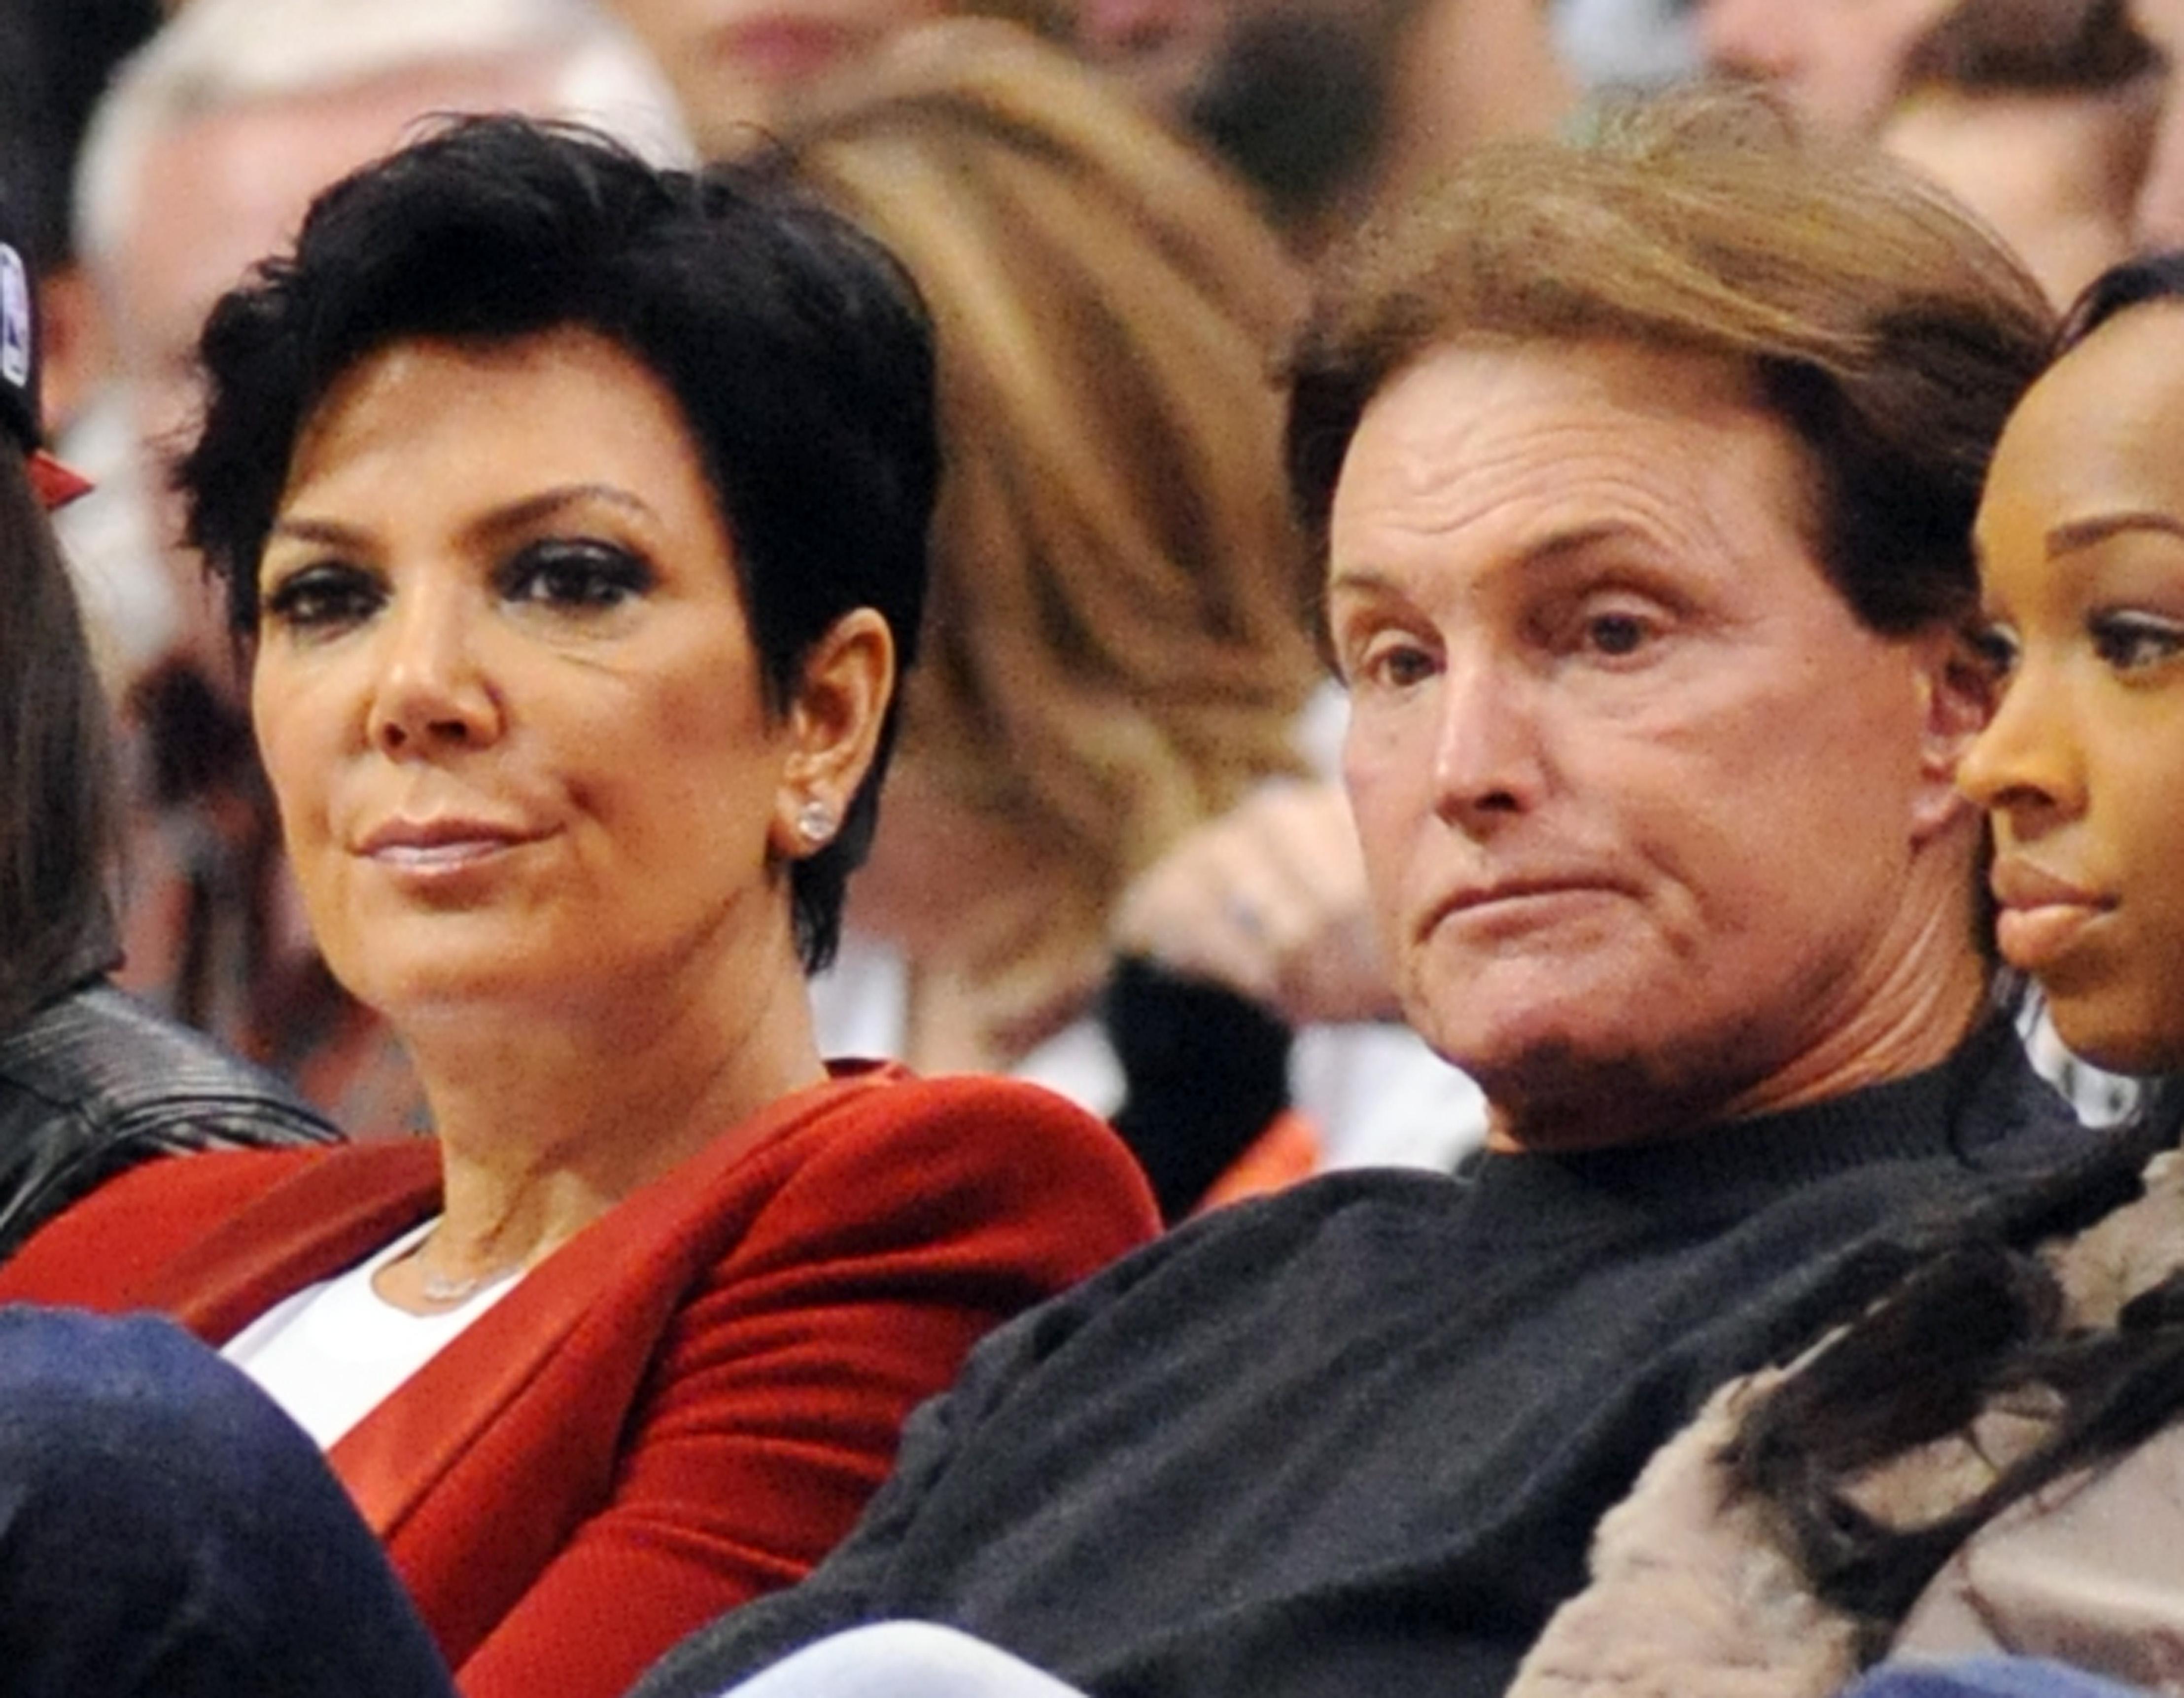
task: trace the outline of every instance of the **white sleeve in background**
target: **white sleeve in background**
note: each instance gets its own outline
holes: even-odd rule
[[[1084,1694],[1007,1652],[954,1628],[923,1622],[900,1621],[867,1624],[821,1639],[721,1695],[721,1698],[1086,1698]]]

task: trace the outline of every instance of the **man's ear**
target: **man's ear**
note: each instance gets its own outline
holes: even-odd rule
[[[1923,841],[1975,811],[1954,786],[1956,765],[1986,723],[1992,709],[1993,671],[1965,631],[1947,625],[1913,640],[1919,648],[1918,683],[1920,716],[1921,784],[1914,816],[1914,841]]]
[[[883,617],[872,608],[857,608],[842,617],[811,646],[786,714],[790,744],[769,836],[771,847],[782,859],[800,859],[823,848],[832,840],[870,767],[895,682],[895,652],[891,631]]]

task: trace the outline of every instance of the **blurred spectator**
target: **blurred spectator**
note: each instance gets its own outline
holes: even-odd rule
[[[1067,57],[1000,24],[959,20],[905,36],[785,133],[799,176],[897,252],[926,293],[936,321],[945,475],[935,525],[925,661],[904,683],[904,730],[873,855],[850,900],[857,961],[821,997],[835,1046],[899,1054],[925,1071],[1020,1070],[1106,1114],[1123,1098],[1122,1066],[1097,1019],[1112,905],[1126,881],[1175,839],[1268,775],[1299,770],[1291,729],[1318,671],[1305,631],[1305,551],[1281,489],[1273,355],[1301,305],[1299,279],[1239,189]],[[1243,1117],[1240,1147],[1279,1111],[1287,1043],[1277,1030],[1268,1051],[1215,1039],[1200,1077]]]
[[[936,520],[925,662],[905,683],[904,731],[874,854],[851,899],[850,962],[817,991],[833,1047],[900,1054],[921,1070],[1017,1069],[1106,1114],[1130,1095],[1121,1124],[1158,1166],[1146,1138],[1188,1118],[1193,1149],[1240,1148],[1282,1106],[1287,1034],[1262,1012],[1124,974],[1113,986],[1104,1031],[1095,1005],[1110,973],[1109,928],[1122,891],[1171,846],[1269,780],[1301,774],[1297,717],[1319,673],[1306,634],[1313,591],[1280,480],[1280,404],[1270,366],[1301,299],[1282,249],[1235,186],[1061,53],[998,24],[957,20],[908,36],[784,133],[799,175],[896,251],[922,285],[937,320],[946,475]],[[1201,1191],[1211,1175],[1190,1162],[1165,1200]],[[1164,1088],[1190,1081],[1187,1106]]]
[[[851,925],[899,945],[916,964],[909,1058],[932,1067],[1007,1066],[1086,1012],[1106,965],[1106,917],[1119,885],[1175,837],[1269,774],[1301,770],[1291,729],[1318,672],[1306,632],[1306,559],[1280,484],[1280,405],[1271,361],[1301,304],[1300,278],[1236,187],[1060,53],[1000,24],[959,20],[907,36],[783,132],[798,176],[893,249],[922,285],[937,321],[946,475],[936,520],[925,662],[905,681],[904,729],[876,852],[852,898]]]
[[[2140,245],[2147,249],[2184,245],[2184,86],[2181,86],[2176,68],[2184,64],[2184,0],[2131,0],[2133,19],[2141,32],[2158,48],[2171,68],[2147,167],[2141,181],[2134,209],[2134,232]]]
[[[1882,126],[1883,144],[1922,169],[1982,216],[2016,249],[2059,306],[2069,303],[2095,275],[2131,252],[2131,200],[2144,172],[2164,80],[2159,56],[2132,25],[2126,0],[1963,0],[1913,48],[1904,65],[1902,102]]]
[[[1756,80],[1774,88],[1802,120],[1822,131],[1842,134],[1868,133],[1878,125],[1895,100],[1906,56],[1919,38],[1950,9],[1951,0],[1692,0],[1699,44],[1708,65],[1716,72]]]
[[[156,462],[194,416],[194,340],[209,303],[255,261],[285,245],[311,195],[354,165],[391,148],[423,114],[508,108],[598,121],[658,156],[685,150],[670,95],[637,46],[582,0],[193,0],[123,70],[95,115],[79,175],[79,244],[110,316],[135,432],[150,450],[142,490],[159,485]],[[127,983],[288,1076],[344,1125],[376,1128],[420,1122],[422,1107],[405,1062],[382,1028],[335,986],[308,943],[277,850],[277,835],[235,689],[228,641],[204,594],[197,562],[173,541],[165,504],[145,498],[120,532],[165,562],[164,604],[132,606],[125,641],[138,663],[127,683],[136,730]]]
[[[700,148],[708,157],[724,158],[750,148],[764,131],[793,118],[798,103],[827,76],[851,67],[900,31],[959,11],[1022,20],[1048,33],[1059,32],[1067,11],[1066,0],[604,0],[653,54],[672,86]]]
[[[1564,118],[1574,91],[1553,48],[1548,8],[1539,0],[1080,0],[1074,29],[1083,51],[1125,80],[1147,103],[1201,136],[1257,187],[1271,215],[1300,247],[1311,249],[1339,233],[1375,195],[1403,193],[1491,135],[1549,131]]]
[[[111,342],[97,292],[75,254],[72,223],[73,174],[90,113],[117,63],[146,39],[161,20],[155,0],[86,0],[63,8],[44,0],[0,0],[0,158],[5,158],[36,283],[46,421],[71,463],[81,466],[102,489],[53,515],[100,671],[109,682],[127,670],[131,661],[120,642],[120,611],[150,598],[162,606],[166,598],[151,563],[109,532],[125,503],[114,495],[129,453],[126,419],[114,401]]]
[[[5,156],[20,239],[37,274],[45,409],[49,429],[64,432],[98,371],[101,338],[92,316],[91,293],[75,260],[70,220],[71,176],[88,116],[117,62],[148,36],[160,19],[154,0],[76,0],[64,9],[41,0],[0,0],[0,156]]]

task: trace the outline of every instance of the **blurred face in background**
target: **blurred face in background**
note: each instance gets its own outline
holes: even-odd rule
[[[2174,68],[2184,63],[2184,0],[2132,0],[2131,16],[2141,33],[2165,55],[2171,68],[2145,172],[2141,181],[2135,209],[2134,232],[2142,249],[2151,249],[2184,245],[2184,84]]]
[[[1073,28],[1078,48],[1162,115],[1186,126],[1256,186],[1287,233],[1306,249],[1346,225],[1358,209],[1344,200],[1373,193],[1395,197],[1436,176],[1480,142],[1502,134],[1552,131],[1574,99],[1574,89],[1553,47],[1547,6],[1532,0],[1074,0]],[[1330,214],[1335,230],[1314,227]]]
[[[722,158],[749,150],[759,138],[757,128],[775,120],[800,92],[822,76],[872,52],[892,34],[951,10],[944,0],[610,0],[610,6],[656,60],[672,87],[701,150],[709,158]]]
[[[2163,91],[2153,75],[2107,89],[1971,90],[1936,86],[1919,88],[1893,109],[1877,135],[1882,147],[1933,179],[1985,221],[2025,264],[2058,308],[2066,305],[2094,276],[2132,252],[2132,198],[2145,166],[2150,128]]]
[[[126,214],[125,234],[99,276],[113,316],[118,361],[130,393],[138,434],[158,464],[192,433],[200,403],[194,366],[197,340],[212,304],[255,263],[289,244],[312,198],[342,176],[398,144],[412,125],[428,112],[535,106],[549,86],[552,62],[542,59],[416,68],[340,89],[231,106],[175,124],[149,149]],[[157,474],[149,481],[163,505],[152,522],[164,548],[182,618],[176,647],[209,678],[224,679],[231,670],[226,635],[195,557],[179,545],[179,511]]]
[[[1696,0],[1694,10],[1701,49],[1711,70],[1765,83],[1777,92],[1802,120],[1819,130],[1841,134],[1866,134],[1878,124],[1895,98],[1904,58],[1923,34],[1949,11],[1953,0]]]

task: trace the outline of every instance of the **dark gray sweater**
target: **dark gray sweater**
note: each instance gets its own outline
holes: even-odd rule
[[[804,1584],[728,1616],[673,1652],[638,1689],[642,1698],[705,1698],[802,1643],[860,1622],[905,1617],[952,1623],[1104,1697],[1365,1698],[1499,1693],[1554,1605],[1580,1586],[1591,1528],[1717,1382],[1793,1350],[1842,1305],[1857,1254],[2027,1189],[2031,1175],[2086,1164],[2092,1142],[2008,1042],[1989,1036],[1947,1067],[1820,1106],[1626,1152],[1490,1157],[1464,1180],[1395,1170],[1337,1175],[1184,1228],[996,1333],[975,1352],[955,1388],[913,1416],[894,1475],[846,1543]]]

